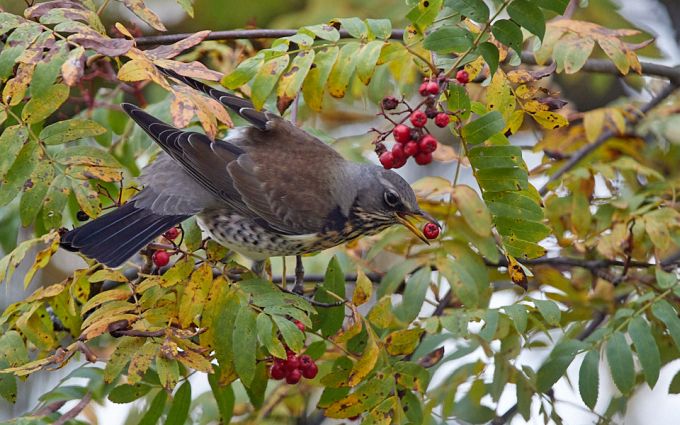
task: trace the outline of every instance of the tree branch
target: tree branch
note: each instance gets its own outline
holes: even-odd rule
[[[88,405],[92,398],[92,395],[88,392],[74,407],[65,413],[58,419],[52,425],[63,425],[70,420],[76,418],[84,408]]]
[[[646,62],[640,62],[641,70],[643,75],[655,76],[667,78],[668,80],[676,85],[680,86],[680,67],[672,67],[664,65]],[[620,72],[613,62],[603,59],[588,59],[580,70],[591,72],[612,74],[622,76]],[[521,59],[522,63],[530,65],[538,65],[532,52],[523,51],[521,55]],[[553,63],[551,60],[542,65],[547,66]]]
[[[542,196],[546,195],[551,184],[558,180],[566,173],[580,163],[583,159],[610,139],[618,134],[616,130],[611,129],[603,132],[594,142],[583,147],[572,155],[566,163],[553,174],[539,191]],[[651,100],[640,108],[640,114],[637,114],[633,117],[628,119],[627,125],[632,126],[639,122],[647,112],[657,106],[675,91],[679,87],[674,82],[667,86]]]
[[[235,30],[213,31],[203,40],[224,40],[247,39],[271,39],[291,36],[296,34],[299,30],[287,29],[251,29],[249,30]],[[169,34],[139,37],[135,39],[137,46],[159,45],[164,44],[171,44],[180,41],[194,34],[192,33],[181,33],[179,34]],[[404,30],[393,30],[389,38],[403,40]],[[340,38],[352,38],[346,30],[339,30]]]

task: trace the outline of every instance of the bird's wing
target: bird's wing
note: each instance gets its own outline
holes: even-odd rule
[[[259,111],[255,108],[251,101],[211,87],[201,82],[191,78],[183,76],[172,70],[164,68],[158,67],[159,71],[167,76],[175,79],[209,96],[235,112],[253,125],[261,130],[265,130],[270,119],[275,115],[265,110]]]
[[[281,118],[275,118],[270,121],[267,131],[252,130],[238,143],[246,153],[228,166],[234,186],[239,192],[244,202],[277,229],[295,233],[305,233],[318,232],[326,226],[329,220],[335,223],[340,218],[332,216],[339,207],[338,192],[351,192],[351,187],[344,191],[341,186],[345,181],[346,161],[335,151],[313,136]]]
[[[183,131],[164,123],[133,105],[123,104],[124,110],[174,159],[181,164],[188,174],[203,187],[246,217],[262,220],[262,224],[285,234],[302,234],[319,232],[331,219],[333,223],[339,222],[335,212],[340,210],[338,204],[338,192],[342,183],[345,160],[335,151],[314,137],[276,115],[268,122],[266,131],[251,127],[240,129],[227,141],[213,141],[203,134]]]

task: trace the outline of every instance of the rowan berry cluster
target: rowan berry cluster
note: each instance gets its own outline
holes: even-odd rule
[[[456,74],[455,79],[447,78],[444,74],[431,78],[425,78],[419,87],[418,93],[425,98],[413,109],[405,100],[399,100],[392,96],[384,97],[381,103],[381,115],[393,124],[392,129],[384,132],[374,130],[380,134],[374,142],[376,152],[383,167],[387,169],[394,168],[399,168],[406,164],[409,157],[413,157],[417,165],[428,165],[432,160],[432,153],[438,148],[438,140],[430,134],[426,127],[428,120],[432,120],[437,127],[443,128],[448,126],[450,122],[450,114],[438,108],[437,101],[439,95],[450,81],[462,85],[469,83],[469,75],[466,71],[461,69]],[[396,142],[389,151],[383,143],[390,133]],[[398,117],[404,114],[408,116],[396,120],[392,117]],[[401,104],[405,108],[397,110]]]
[[[270,377],[275,380],[281,380],[285,379],[286,383],[293,385],[298,383],[303,377],[307,379],[312,379],[316,377],[318,373],[318,367],[313,359],[308,355],[298,355],[288,348],[286,349],[287,359],[274,358],[274,359],[269,371]],[[295,320],[294,322],[299,329],[304,332],[305,327],[302,322]]]

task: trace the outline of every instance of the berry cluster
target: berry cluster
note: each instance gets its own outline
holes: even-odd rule
[[[309,379],[315,378],[318,373],[318,367],[312,358],[308,355],[297,355],[290,350],[286,359],[275,358],[270,369],[270,378],[277,380],[282,380],[285,378],[287,384],[293,385],[298,383],[302,377]]]
[[[447,78],[444,74],[431,79],[425,78],[419,88],[418,93],[425,98],[415,108],[411,108],[405,100],[399,100],[392,96],[385,97],[382,101],[382,115],[394,125],[391,131],[382,132],[375,130],[380,134],[374,142],[380,162],[386,169],[399,168],[406,164],[409,157],[414,157],[415,162],[419,165],[428,165],[432,160],[432,153],[438,148],[438,141],[425,127],[429,119],[433,120],[434,124],[442,129],[450,124],[450,115],[437,106],[437,97],[450,81],[463,85],[469,83],[469,74],[464,70],[459,70],[456,75],[455,80]],[[383,142],[391,132],[397,143],[389,150],[384,146]],[[388,115],[396,116],[408,113],[406,117],[398,121],[393,120]],[[404,110],[392,112],[384,112],[396,110],[402,103],[405,108]],[[410,121],[410,126],[405,122]]]
[[[168,251],[160,249],[155,251],[152,255],[152,260],[155,266],[159,268],[167,265],[169,262],[171,254]],[[180,231],[177,227],[173,227],[166,231],[162,236],[169,241],[175,240],[179,235]]]

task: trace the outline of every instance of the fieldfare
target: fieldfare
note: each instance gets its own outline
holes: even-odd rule
[[[230,129],[225,140],[213,140],[201,133],[180,130],[157,119],[132,104],[122,104],[123,109],[163,150],[156,160],[144,169],[139,179],[144,188],[121,207],[62,235],[61,247],[79,252],[110,267],[118,267],[151,241],[172,227],[195,214],[200,227],[215,241],[254,260],[261,260],[274,256],[296,256],[301,269],[300,255],[320,251],[365,235],[374,234],[392,225],[401,223],[427,243],[421,231],[409,220],[420,216],[436,224],[435,220],[419,208],[414,192],[405,180],[396,173],[373,164],[361,164],[348,161],[323,142],[274,113],[255,109],[250,101],[213,88],[169,70],[161,70],[167,75],[215,99],[249,122],[250,126]]]

